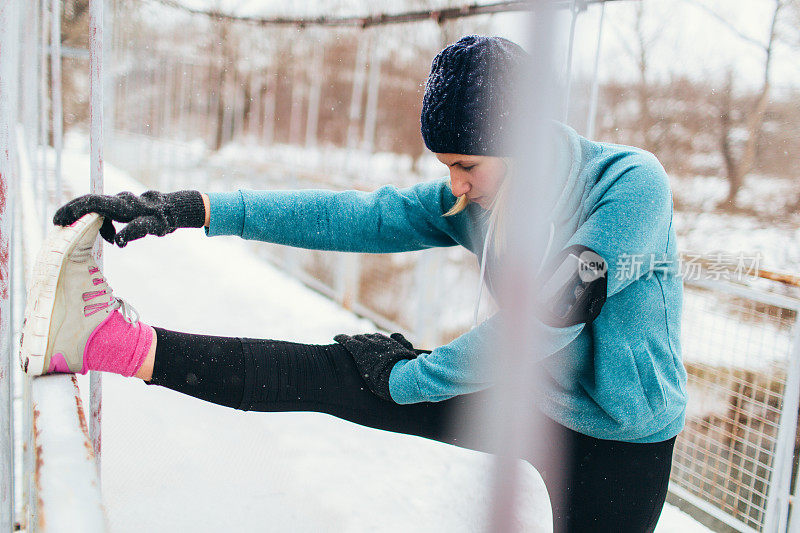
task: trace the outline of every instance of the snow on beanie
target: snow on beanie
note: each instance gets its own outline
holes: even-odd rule
[[[421,132],[426,145],[433,153],[454,153],[474,155],[506,156],[511,154],[504,146],[504,136],[509,130],[517,78],[528,55],[519,45],[501,37],[469,35],[448,46],[434,58],[426,84],[421,113]]]

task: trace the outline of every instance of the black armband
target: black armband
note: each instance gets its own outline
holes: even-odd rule
[[[582,323],[591,323],[599,314],[606,298],[607,288],[607,265],[601,256],[589,248],[582,245],[572,245],[561,252],[544,270],[537,285],[537,312],[540,318],[545,324],[555,327],[566,327]]]

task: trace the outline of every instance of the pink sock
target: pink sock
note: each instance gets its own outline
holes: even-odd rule
[[[92,370],[117,373],[127,377],[133,376],[142,365],[148,353],[155,333],[152,327],[140,321],[136,324],[128,323],[117,308],[102,322],[95,329],[88,338],[84,351],[83,360],[83,373]]]

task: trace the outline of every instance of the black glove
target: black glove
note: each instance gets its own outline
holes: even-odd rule
[[[168,193],[163,193],[153,190],[149,190],[138,196],[126,191],[111,195],[87,194],[73,199],[59,208],[54,215],[53,220],[54,224],[64,226],[70,225],[89,212],[96,212],[105,218],[99,232],[107,242],[123,247],[130,241],[143,237],[147,234],[162,236],[172,232],[181,227],[202,227],[205,222],[205,209],[201,193],[195,190],[184,190]],[[118,234],[111,221],[130,222]]]
[[[430,350],[418,350],[413,348],[412,344],[399,333],[394,333],[389,337],[379,333],[361,334],[352,336],[341,334],[335,336],[334,340],[342,345],[352,356],[361,375],[372,392],[384,400],[393,401],[389,391],[389,377],[392,369],[399,360],[413,359],[422,353],[430,353]]]

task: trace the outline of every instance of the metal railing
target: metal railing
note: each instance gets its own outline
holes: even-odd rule
[[[22,316],[33,266],[45,233],[51,226],[48,215],[60,200],[61,124],[63,120],[60,89],[61,57],[57,38],[51,50],[50,35],[60,35],[61,0],[0,0],[0,211],[1,261],[3,306],[0,315],[0,335],[4,339],[0,361],[0,428],[0,530],[9,531],[19,527],[28,531],[105,531],[107,527],[100,491],[99,474],[76,379],[71,375],[53,375],[32,379],[23,374],[18,364],[18,353],[21,336]],[[51,107],[53,111],[53,154],[47,151]],[[18,439],[14,432],[15,420],[20,428]]]
[[[798,398],[800,394],[800,301],[722,281],[687,282],[682,323],[682,353],[688,377],[689,404],[685,428],[679,436],[675,447],[670,489],[674,493],[738,531],[785,531],[788,516],[797,424]]]
[[[105,531],[107,527],[100,489],[99,477],[77,381],[72,374],[40,376],[33,379],[22,374],[15,361],[15,374],[23,380],[22,423],[23,458],[22,473],[22,518],[20,525],[30,532],[67,530],[90,532]],[[43,241],[40,223],[43,216],[37,206],[39,198],[33,188],[33,179],[24,144],[24,135],[20,133],[15,151],[18,160],[21,210],[18,227],[21,233],[18,246],[11,254],[21,253],[23,275],[17,277],[13,291],[26,294],[37,253]],[[19,350],[19,343],[14,343],[14,348]]]

